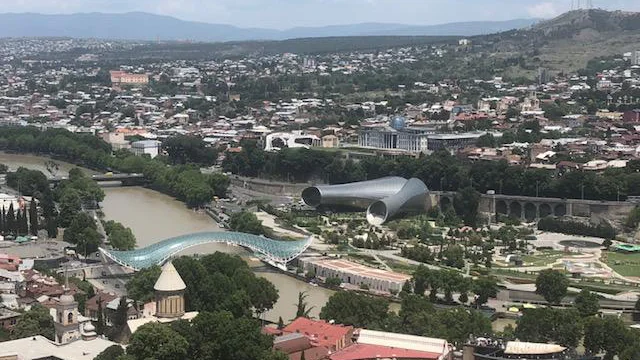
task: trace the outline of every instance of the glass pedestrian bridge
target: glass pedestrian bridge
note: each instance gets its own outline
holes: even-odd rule
[[[181,251],[195,246],[212,243],[220,243],[238,246],[248,249],[263,256],[264,260],[275,266],[286,269],[286,264],[302,254],[311,244],[313,240],[311,236],[306,239],[297,241],[279,241],[256,235],[234,232],[202,232],[170,238],[143,248],[127,251],[116,251],[103,248],[99,249],[103,254],[115,262],[123,266],[138,270],[157,265],[162,265],[169,259]]]

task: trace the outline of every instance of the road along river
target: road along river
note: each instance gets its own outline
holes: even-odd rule
[[[131,228],[137,239],[138,246],[143,247],[175,236],[204,231],[223,231],[208,215],[187,209],[183,203],[161,193],[141,187],[104,187],[106,196],[101,205],[106,220],[115,220]],[[308,304],[313,307],[310,314],[316,318],[333,291],[308,284],[278,272],[257,271],[258,276],[262,276],[272,282],[279,291],[279,299],[272,310],[265,314],[265,320],[276,322],[280,316],[286,321],[294,317],[299,292],[306,291]],[[14,171],[19,167],[42,171],[47,176],[66,176],[75,165],[39,156],[29,155],[0,153],[0,161]],[[263,265],[242,248],[218,244],[208,244],[188,249],[181,254],[187,255],[212,253],[218,251],[240,255],[257,268]],[[83,168],[86,173],[94,174],[94,172]]]

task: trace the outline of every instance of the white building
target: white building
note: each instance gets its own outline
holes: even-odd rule
[[[155,140],[143,140],[141,141],[136,141],[131,144],[131,150],[134,155],[140,156],[144,155],[148,155],[152,158],[155,158],[160,152],[162,142]]]
[[[265,143],[265,151],[277,151],[286,148],[307,148],[321,146],[321,139],[314,135],[307,135],[300,132],[294,132],[292,133],[273,133],[266,136]]]
[[[318,277],[325,278],[337,277],[341,279],[343,283],[358,286],[366,285],[370,290],[382,292],[399,292],[404,284],[412,278],[409,275],[373,268],[344,260],[328,258],[303,258],[298,260],[305,271],[314,271]]]
[[[638,51],[633,52],[632,61],[632,65],[639,65],[640,67],[640,50],[636,50]]]
[[[117,343],[98,337],[94,327],[88,319],[79,314],[75,300],[70,294],[66,293],[61,296],[55,308],[50,310],[54,319],[55,334],[56,342],[39,335],[0,343],[0,360],[31,360],[50,359],[73,360],[89,360],[93,359],[107,348]]]

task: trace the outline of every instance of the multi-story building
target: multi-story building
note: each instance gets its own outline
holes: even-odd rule
[[[0,328],[5,328],[3,329],[9,330],[13,328],[17,323],[21,315],[20,313],[11,310],[0,306]]]
[[[633,52],[632,57],[632,65],[636,65],[640,66],[640,50],[636,50],[638,51]]]
[[[134,74],[128,73],[124,71],[115,70],[110,72],[110,74],[112,85],[143,85],[149,83],[149,76],[146,74]]]
[[[445,150],[456,150],[475,145],[478,139],[482,136],[488,134],[485,132],[475,132],[471,133],[433,134],[428,137],[428,150],[432,151]],[[501,136],[501,134],[492,134],[495,136]]]
[[[405,274],[372,268],[344,260],[327,258],[307,258],[298,260],[304,270],[310,271],[313,270],[318,277],[325,278],[337,277],[341,279],[343,283],[358,286],[366,286],[373,291],[384,292],[397,292],[401,291],[402,287],[411,277]]]
[[[162,142],[155,140],[143,140],[141,141],[136,141],[131,144],[131,150],[134,155],[140,156],[144,155],[148,155],[152,158],[155,158],[160,152]]]
[[[385,126],[386,127],[370,127],[362,129],[358,135],[358,146],[363,147],[390,150],[402,150],[410,152],[426,152],[428,149],[428,135],[436,133],[433,129],[423,128],[407,128],[397,129]]]

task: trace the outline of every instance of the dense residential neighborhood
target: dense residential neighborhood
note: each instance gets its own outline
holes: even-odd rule
[[[640,13],[582,9],[579,1],[575,10],[524,28],[478,36],[367,36],[217,43],[60,38],[0,38],[0,360],[62,359],[159,360],[187,359],[306,360],[638,359],[640,351],[640,43],[626,40],[593,44],[597,36],[626,39],[637,32]],[[571,40],[583,45],[588,58],[568,50]]]

